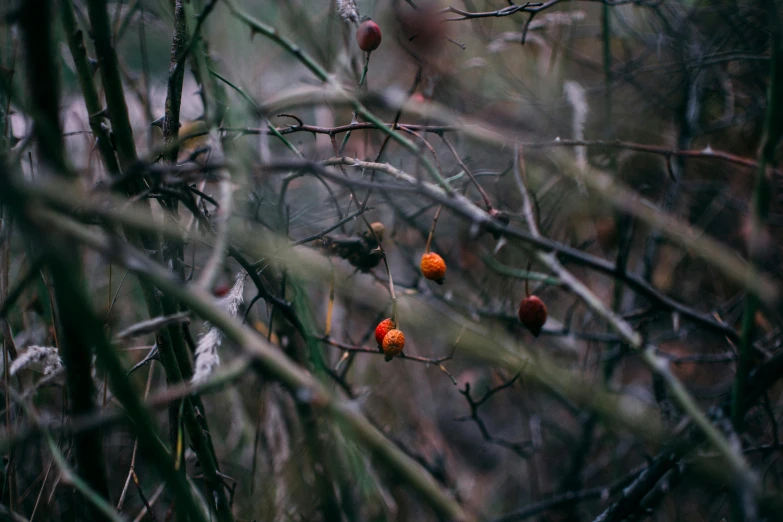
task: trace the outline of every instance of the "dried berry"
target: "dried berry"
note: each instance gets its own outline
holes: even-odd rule
[[[382,223],[377,222],[370,225],[376,233],[374,234],[367,230],[359,237],[352,236],[348,237],[344,236],[326,236],[316,245],[331,255],[335,255],[347,260],[354,266],[363,272],[368,272],[373,268],[378,265],[383,258],[383,254],[376,239],[376,234],[381,240],[383,235],[383,227]]]
[[[548,313],[545,303],[538,297],[534,295],[525,298],[520,304],[518,312],[518,316],[520,320],[524,325],[534,336],[538,337],[547,318]]]
[[[384,338],[389,331],[395,328],[395,322],[390,318],[386,318],[378,324],[375,330],[375,338],[379,346],[381,346],[383,342]]]
[[[357,27],[356,37],[359,47],[363,51],[368,52],[376,50],[380,46],[382,38],[381,31],[378,25],[374,22],[370,20],[366,20]]]
[[[377,241],[382,241],[384,236],[385,226],[380,222],[374,222],[370,225],[371,231],[369,230],[365,231],[364,235],[367,239],[377,243]]]
[[[434,281],[442,285],[445,279],[446,268],[446,264],[441,256],[432,252],[424,254],[421,259],[420,268],[425,278]]]
[[[386,361],[390,361],[394,357],[402,353],[405,343],[405,337],[402,331],[395,329],[390,329],[383,338],[382,347]]]

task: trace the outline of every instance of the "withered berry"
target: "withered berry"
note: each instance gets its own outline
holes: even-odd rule
[[[375,330],[375,338],[379,346],[381,346],[384,338],[389,331],[395,328],[395,324],[391,318],[386,318],[378,324]]]
[[[446,268],[446,264],[441,256],[432,252],[424,254],[421,259],[420,268],[425,278],[434,281],[442,285],[445,279]]]
[[[382,348],[385,355],[385,360],[389,361],[396,356],[402,353],[405,343],[405,337],[402,331],[396,329],[392,329],[388,331],[383,339]]]

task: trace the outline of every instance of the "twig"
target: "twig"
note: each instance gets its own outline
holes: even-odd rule
[[[763,131],[764,137],[757,169],[750,220],[749,245],[750,262],[756,264],[764,248],[764,224],[768,214],[771,202],[770,174],[767,169],[776,166],[776,150],[783,131],[779,122],[783,109],[783,97],[780,92],[783,87],[783,36],[779,23],[779,7],[775,1],[767,0],[771,39],[770,76],[767,94],[767,105]],[[749,292],[743,314],[742,331],[736,377],[732,394],[732,420],[736,429],[740,429],[743,422],[747,379],[751,364],[753,333],[755,329],[755,315],[759,305],[758,296]]]
[[[452,374],[441,364],[453,358],[453,351],[450,355],[437,358],[428,358],[402,353],[394,358],[409,360],[429,365],[433,365],[437,367],[449,377],[453,384],[457,384]],[[337,341],[325,336],[317,339],[326,344],[340,349],[345,352],[356,353],[367,353],[377,355],[383,355],[383,353],[377,349],[355,346]]]
[[[563,0],[551,0],[545,3],[541,2],[527,2],[521,5],[511,5],[505,8],[494,11],[482,12],[470,12],[449,6],[441,10],[442,13],[453,13],[460,16],[456,18],[447,18],[443,21],[458,21],[481,18],[494,17],[501,17],[510,16],[519,12],[524,12],[535,13],[541,11],[558,3]]]
[[[134,441],[134,442],[130,466],[126,481],[117,504],[117,510],[120,511],[123,509],[124,502],[132,475],[135,474],[134,470],[138,447],[138,437]],[[144,393],[144,399],[146,400],[149,394],[151,388],[154,372],[154,366],[150,366],[147,378],[147,381]]]
[[[614,264],[549,239],[535,236],[509,226],[502,227],[495,223],[486,213],[462,196],[449,197],[437,187],[426,183],[420,183],[413,177],[388,164],[364,162],[354,158],[342,157],[324,161],[326,165],[338,164],[351,165],[367,169],[375,169],[385,172],[394,178],[407,183],[398,185],[395,190],[400,190],[408,184],[412,186],[424,196],[449,208],[457,214],[477,225],[482,226],[503,236],[517,239],[543,250],[555,253],[566,260],[580,264],[597,271],[620,279],[635,291],[643,295],[658,306],[679,312],[683,317],[720,333],[733,341],[739,338],[735,330],[728,325],[717,321],[711,315],[702,313],[682,304],[663,294],[641,278],[629,273],[619,274]],[[309,169],[317,172],[322,176],[338,183],[347,184],[346,180],[335,175],[315,163],[275,162],[264,167],[270,170]],[[367,183],[357,180],[349,180],[356,186],[368,186]]]
[[[125,522],[124,518],[120,516],[110,504],[97,492],[92,488],[77,474],[71,469],[57,444],[48,431],[44,429],[43,434],[45,440],[54,459],[63,475],[84,497],[87,501],[91,504],[108,520],[115,522]],[[31,406],[24,400],[11,388],[6,391],[13,396],[15,401],[23,407],[28,415],[36,424],[40,424],[41,419]]]
[[[139,496],[150,518],[153,522],[157,522],[157,518],[155,517],[150,504],[144,495],[137,475],[135,471],[132,466],[130,474],[131,474]]]
[[[649,366],[651,370],[665,381],[678,404],[684,409],[739,477],[745,485],[753,491],[754,497],[757,493],[757,479],[742,455],[730,443],[726,438],[708,419],[680,381],[670,370],[665,359],[658,357],[652,347],[644,347],[642,338],[628,323],[605,307],[598,297],[561,265],[554,255],[536,250],[536,257],[558,275],[565,285],[584,301],[591,310],[606,321],[631,349],[641,352],[642,359]],[[520,181],[519,185],[525,204],[525,214],[530,228],[534,235],[540,235],[536,221],[530,211],[530,198],[524,183]]]
[[[164,491],[166,486],[165,482],[160,484],[151,497],[148,503],[150,509]],[[148,513],[148,507],[144,506],[136,517],[133,522],[141,522],[146,514]]]
[[[362,207],[362,208],[347,216],[328,228],[318,233],[299,240],[292,241],[288,246],[289,248],[300,245],[323,238],[329,233],[333,231],[364,213],[375,209],[375,207]]]
[[[273,41],[300,62],[320,80],[343,92],[342,87],[332,80],[328,72],[298,46],[280,34],[278,30],[261,22],[239,8],[234,0],[223,0],[235,16],[250,27],[254,31]],[[387,135],[416,157],[419,162],[427,171],[449,194],[452,190],[447,182],[432,164],[419,150],[412,142],[393,129],[388,127],[355,98],[351,98],[350,103],[356,113],[373,124],[378,129]]]
[[[156,332],[158,330],[172,324],[176,324],[189,323],[189,312],[182,312],[169,316],[165,316],[154,318],[137,323],[128,327],[115,335],[115,339],[120,340],[124,340],[129,338]]]
[[[425,253],[429,253],[435,230],[439,217],[443,208],[443,205],[440,205],[435,213],[425,246]]]
[[[526,519],[547,511],[564,506],[578,503],[586,500],[597,499],[604,499],[619,492],[644,471],[644,469],[637,469],[611,484],[604,486],[589,488],[577,491],[570,491],[552,496],[541,501],[533,503],[517,511],[503,515],[503,516],[493,519],[492,522],[514,522]]]
[[[223,331],[227,337],[243,348],[266,371],[297,392],[297,397],[306,397],[313,406],[326,411],[350,427],[355,435],[380,459],[403,478],[422,495],[433,508],[448,518],[458,521],[468,521],[474,519],[417,464],[392,444],[353,406],[346,404],[334,397],[313,375],[291,362],[282,352],[269,344],[255,332],[243,327],[225,312],[216,308],[213,301],[207,293],[195,288],[186,288],[171,278],[166,270],[125,248],[119,249],[100,235],[67,220],[56,218],[53,222],[45,221],[63,231],[68,230],[67,234],[111,257],[123,265],[130,255],[134,259],[130,264],[133,271],[168,294],[180,300],[198,314]]]
[[[525,147],[531,149],[565,147],[584,147],[615,148],[648,153],[661,156],[665,158],[678,157],[696,159],[714,159],[750,168],[758,168],[758,162],[751,158],[740,156],[708,147],[700,150],[680,150],[662,146],[649,145],[617,140],[583,140],[559,139],[550,141],[520,142]],[[783,172],[776,169],[775,174],[783,176]]]
[[[471,411],[470,416],[454,419],[457,421],[466,421],[471,420],[475,422],[479,429],[483,437],[486,441],[508,449],[512,451],[522,458],[528,458],[531,454],[530,452],[533,446],[531,441],[517,442],[512,442],[500,437],[491,435],[483,420],[479,414],[478,408],[488,401],[492,396],[501,391],[511,387],[517,381],[521,374],[517,373],[513,378],[506,382],[491,389],[488,389],[480,399],[473,399],[469,382],[466,383],[464,389],[459,391],[467,400]]]
[[[484,202],[488,212],[492,212],[493,206],[486,192],[476,179],[468,167],[462,160],[458,152],[443,133],[439,133],[438,135],[450,151],[460,166],[467,175],[480,194]]]

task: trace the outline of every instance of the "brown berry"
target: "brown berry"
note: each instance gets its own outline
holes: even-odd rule
[[[424,254],[421,259],[420,268],[425,278],[434,281],[442,285],[445,279],[446,268],[446,264],[441,256],[432,252]]]
[[[378,241],[382,241],[384,236],[385,228],[384,224],[380,222],[373,222],[370,226],[375,235],[370,237],[377,237]]]
[[[389,331],[395,328],[395,324],[391,318],[386,318],[378,324],[375,330],[375,338],[379,346],[381,346],[384,338]]]
[[[381,31],[378,25],[374,22],[370,20],[366,20],[357,27],[356,37],[359,47],[363,51],[368,52],[376,50],[380,46],[382,38]]]
[[[536,337],[540,335],[542,328],[546,321],[548,313],[546,306],[542,300],[534,295],[525,298],[520,304],[518,312],[518,317],[525,327]]]
[[[386,361],[390,361],[394,357],[402,353],[405,342],[405,338],[402,331],[395,329],[390,329],[383,338],[382,347]]]

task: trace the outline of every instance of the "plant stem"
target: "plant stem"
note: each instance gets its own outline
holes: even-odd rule
[[[330,76],[327,71],[299,47],[280,34],[278,30],[261,22],[239,8],[234,0],[223,0],[235,16],[248,25],[253,31],[263,35],[277,44],[303,64],[320,80],[333,86],[341,91],[343,90]],[[370,122],[378,129],[389,136],[414,155],[432,177],[451,195],[453,190],[428,159],[412,142],[393,129],[388,127],[365,107],[356,98],[351,98],[350,103],[355,112]]]
[[[89,0],[88,9],[110,116],[121,167],[127,171],[136,160],[137,156],[118,67],[116,53],[111,43],[111,32],[105,4],[98,0]],[[228,500],[218,475],[216,460],[205,418],[196,414],[194,407],[204,411],[198,398],[194,397],[184,402],[185,423],[193,445],[204,471],[206,480],[215,495],[220,520],[233,520]],[[168,381],[176,383],[192,374],[188,351],[179,324],[156,333],[156,339]],[[164,314],[170,315],[179,311],[174,304],[160,299],[155,293],[155,288],[142,280],[141,284],[150,317],[157,317]],[[125,230],[130,243],[154,253],[156,257],[161,258],[160,242],[154,233],[137,233]],[[170,429],[170,442],[176,447],[178,407],[173,404],[169,411]],[[149,200],[142,199],[135,204],[143,215],[151,215]],[[129,195],[139,193],[142,189],[139,178],[128,187]],[[171,109],[176,105],[176,114],[168,114],[173,119],[178,120],[179,102],[174,103],[176,92],[171,95]],[[86,56],[75,51],[74,60],[85,60]],[[92,98],[89,87],[85,92],[85,98]],[[176,152],[169,152],[176,159]],[[179,23],[184,23],[184,16]],[[181,81],[179,91],[181,97]]]
[[[134,140],[123,89],[116,53],[112,43],[112,33],[107,10],[106,2],[102,0],[87,0],[89,18],[92,26],[91,31],[97,56],[107,103],[112,123],[112,129],[115,139],[115,144],[122,167],[126,170],[137,158]]]
[[[425,247],[425,254],[430,252],[431,244],[433,239],[436,226],[440,215],[444,205],[439,205],[439,206],[434,216],[430,230],[428,236]]]
[[[258,332],[243,327],[240,322],[216,307],[211,296],[198,288],[186,287],[176,280],[163,268],[132,251],[130,247],[114,245],[106,238],[68,219],[41,212],[39,216],[40,220],[85,244],[114,259],[117,263],[125,266],[129,264],[132,271],[170,296],[180,301],[195,313],[222,330],[226,336],[253,357],[256,368],[281,382],[300,397],[306,397],[316,410],[333,416],[335,420],[343,422],[368,449],[422,495],[431,506],[447,520],[460,521],[474,520],[419,464],[404,453],[381,432],[371,424],[355,406],[338,399],[312,374],[293,362],[277,348],[268,343]]]
[[[54,7],[51,0],[24,3],[20,10],[20,24],[22,29],[35,135],[39,148],[43,168],[56,176],[72,179],[74,175],[67,166],[64,154],[65,150],[59,120],[59,93],[58,70],[53,59],[54,53],[53,27]],[[66,249],[64,238],[51,238],[51,244],[59,246],[61,255],[54,255],[42,241],[37,244],[46,251],[47,263],[51,271],[55,302],[59,320],[55,325],[59,333],[60,347],[66,373],[66,383],[71,414],[76,415],[92,414],[99,411],[95,401],[95,389],[91,375],[92,346],[81,335],[81,316],[71,308],[70,288],[82,286],[80,253],[78,249]],[[91,430],[76,436],[74,452],[79,471],[84,477],[89,489],[104,500],[109,498],[101,435],[98,430]],[[101,516],[94,503],[90,505],[97,520]]]
[[[765,235],[764,225],[770,208],[772,189],[770,185],[770,176],[769,167],[774,168],[776,164],[775,152],[783,131],[781,120],[783,106],[783,37],[780,22],[778,4],[775,0],[767,0],[771,39],[770,74],[767,95],[767,104],[763,132],[763,138],[752,199],[748,245],[750,263],[756,264],[764,249]],[[736,430],[741,429],[745,412],[745,398],[747,391],[747,381],[751,366],[753,335],[755,328],[755,315],[760,303],[756,294],[748,293],[743,314],[742,331],[735,382],[732,392],[732,420]],[[753,283],[759,284],[757,277]]]

